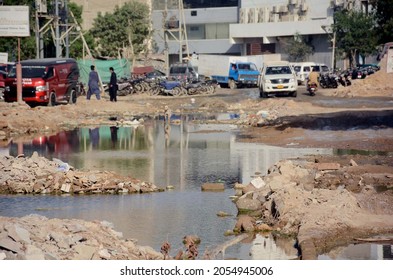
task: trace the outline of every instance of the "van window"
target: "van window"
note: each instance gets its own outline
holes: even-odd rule
[[[49,67],[47,72],[44,74],[44,78],[46,78],[46,79],[50,78],[54,76],[54,69],[53,67]]]
[[[295,66],[294,69],[295,72],[299,72],[301,68],[300,66]]]
[[[266,75],[273,75],[288,74],[292,74],[291,70],[289,66],[276,66],[274,67],[267,67],[266,71]]]
[[[22,65],[22,77],[25,78],[40,78],[44,76],[46,67],[44,66],[30,66]],[[9,77],[14,78],[16,77],[16,66],[14,66],[11,70],[9,74]]]
[[[328,72],[329,70],[329,68],[325,65],[322,66],[322,71],[324,72]]]
[[[312,69],[308,66],[305,66],[304,68],[304,72],[310,72],[311,70]]]

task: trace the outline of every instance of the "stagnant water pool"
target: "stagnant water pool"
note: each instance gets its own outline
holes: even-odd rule
[[[34,213],[53,218],[78,218],[88,220],[105,220],[113,223],[115,230],[122,232],[124,237],[137,239],[139,245],[148,245],[159,251],[163,242],[168,241],[172,246],[171,254],[175,255],[178,250],[183,248],[182,239],[185,235],[194,234],[200,237],[202,241],[199,247],[200,255],[233,238],[224,235],[225,231],[233,229],[236,221],[237,210],[229,197],[234,194],[233,186],[235,182],[248,183],[257,171],[265,175],[268,168],[281,159],[295,158],[312,154],[332,154],[336,152],[331,149],[302,149],[294,147],[282,148],[251,143],[237,142],[237,126],[189,122],[189,117],[178,117],[176,124],[167,125],[161,120],[148,121],[144,124],[127,127],[105,126],[75,129],[71,131],[65,131],[49,137],[38,137],[29,141],[14,142],[1,153],[15,156],[21,153],[29,156],[35,151],[49,159],[57,158],[79,169],[109,170],[143,180],[153,182],[160,187],[174,186],[174,189],[159,193],[136,195],[105,195],[65,196],[42,195],[36,196],[0,196],[0,216],[22,216]],[[221,258],[252,259],[293,259],[298,257],[294,239],[258,235],[249,240],[235,245],[228,248]],[[207,182],[224,182],[225,192],[201,192],[201,185]],[[228,212],[231,216],[224,218],[216,216],[219,211]]]

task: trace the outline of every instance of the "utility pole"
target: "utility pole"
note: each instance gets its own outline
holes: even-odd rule
[[[64,0],[65,17],[65,24],[66,36],[65,40],[66,54],[66,58],[69,58],[69,40],[68,23],[68,0]]]
[[[165,1],[165,11],[163,15],[165,17],[163,20],[164,24],[163,28],[164,30],[165,42],[165,46],[169,45],[168,44],[168,34],[175,39],[179,44],[179,62],[183,62],[183,45],[185,45],[185,50],[187,54],[187,57],[189,57],[189,51],[187,33],[185,18],[184,11],[183,0],[178,0],[178,21],[172,20],[166,21],[166,17],[168,14],[167,5],[167,1]],[[176,31],[178,34],[177,36],[175,35]],[[169,53],[169,48],[168,51]]]
[[[62,57],[61,56],[60,39],[59,21],[59,4],[58,0],[55,0],[55,36],[56,54],[56,58]]]

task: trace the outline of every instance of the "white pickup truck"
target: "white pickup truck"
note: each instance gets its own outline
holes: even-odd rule
[[[266,98],[270,95],[286,94],[296,98],[297,94],[298,84],[295,72],[289,62],[285,61],[277,61],[275,62],[266,62],[262,70],[258,85],[260,93],[260,97]]]

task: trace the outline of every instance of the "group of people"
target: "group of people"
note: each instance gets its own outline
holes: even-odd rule
[[[90,100],[91,96],[95,93],[97,100],[100,100],[101,91],[100,89],[99,82],[99,78],[98,74],[95,70],[95,66],[93,65],[92,64],[90,68],[91,70],[89,74],[88,85],[87,99]],[[117,91],[118,87],[117,82],[117,76],[115,72],[113,67],[110,67],[109,70],[111,74],[109,85],[109,91],[110,101],[113,102],[117,102]]]

